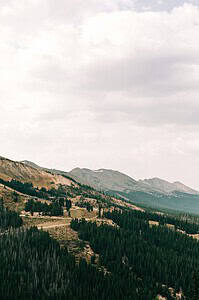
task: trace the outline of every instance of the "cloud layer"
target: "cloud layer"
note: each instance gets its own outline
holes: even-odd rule
[[[95,168],[105,167],[121,170],[136,178],[157,176],[172,180],[181,180],[199,189],[197,164],[198,160],[199,140],[198,134],[199,124],[199,84],[199,9],[196,1],[151,1],[150,8],[146,0],[133,1],[127,0],[108,1],[104,0],[89,0],[84,3],[79,0],[68,1],[40,0],[0,1],[0,89],[1,135],[0,139],[2,155],[15,159],[29,159],[46,166],[68,170],[76,166]]]

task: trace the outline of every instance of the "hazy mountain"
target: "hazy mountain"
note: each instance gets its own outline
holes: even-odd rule
[[[187,186],[182,183],[177,181],[172,183],[162,179],[156,177],[154,178],[141,180],[141,179],[137,181],[129,176],[121,172],[109,169],[105,169],[91,170],[87,168],[76,168],[68,172],[55,169],[51,169],[42,167],[30,161],[25,160],[21,162],[36,169],[43,170],[56,174],[68,176],[74,179],[83,184],[89,185],[99,190],[110,191],[123,191],[121,192],[139,191],[151,193],[156,193],[170,194],[175,192],[179,192],[191,194],[199,194],[199,192]]]
[[[144,188],[149,188],[149,190],[158,192],[163,193],[172,193],[176,191],[185,193],[194,194],[199,194],[199,192],[179,182],[177,182],[171,183],[165,180],[158,178],[151,178],[153,179],[149,179],[139,180],[137,186],[138,187],[137,190],[144,190]]]
[[[166,194],[172,193],[176,191],[185,193],[194,194],[199,194],[199,192],[190,188],[179,182],[171,183],[165,180],[158,178],[146,179],[137,181],[127,175],[120,172],[108,169],[91,170],[84,168],[83,169],[79,168],[76,168],[68,173],[70,176],[75,178],[82,183],[90,185],[97,189],[103,190],[122,191],[128,192],[132,191],[155,192]]]
[[[67,174],[72,177],[85,184],[90,185],[96,189],[101,190],[106,190],[104,191],[113,190],[122,191],[130,189],[137,183],[135,180],[128,176],[120,172],[107,169],[92,170],[84,168],[83,169],[77,168],[76,168],[71,171]]]
[[[105,191],[111,194],[119,196],[125,199],[141,205],[156,208],[160,208],[169,209],[192,213],[199,213],[199,192],[179,182],[174,182],[172,183],[162,179],[158,178],[146,179],[137,181],[129,176],[120,172],[109,169],[92,170],[85,168],[76,168],[69,172],[61,171],[60,170],[43,168],[29,161],[24,161],[24,164],[29,165],[35,169],[44,170],[56,175],[60,174],[73,179],[83,184],[89,185],[98,190]]]
[[[101,169],[93,171],[88,169],[83,169],[77,168],[69,172],[69,176],[73,177],[78,181],[82,183],[90,185],[97,189],[103,190],[111,194],[116,195],[122,197],[127,200],[131,201],[138,204],[154,208],[160,208],[167,209],[176,210],[189,213],[199,213],[199,192],[190,188],[179,182],[171,183],[165,180],[158,178],[146,179],[137,181],[130,177],[124,174],[117,171],[111,170]]]

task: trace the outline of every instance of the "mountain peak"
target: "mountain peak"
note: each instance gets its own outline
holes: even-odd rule
[[[199,192],[189,187],[178,181],[172,183],[166,180],[161,179],[157,177],[156,177],[149,179],[139,180],[139,182],[142,186],[143,187],[145,185],[155,191],[162,193],[171,193],[176,191],[185,193],[194,194],[198,194]]]
[[[89,185],[98,190],[111,191],[129,192],[134,191],[150,193],[171,194],[175,192],[178,192],[190,194],[199,194],[199,192],[189,187],[178,181],[172,183],[166,180],[156,177],[151,178],[137,181],[127,175],[116,170],[101,168],[92,170],[87,168],[83,168],[77,167],[68,172],[61,171],[52,169],[43,168],[32,162],[27,160],[23,160],[22,163],[38,170],[52,171],[55,174],[61,174],[66,175],[83,184]]]
[[[109,190],[122,191],[128,189],[133,185],[137,183],[134,179],[118,171],[113,171],[115,170],[101,168],[96,170],[92,170],[84,168],[76,168],[69,172],[70,176],[84,184],[90,185],[95,188],[99,190],[103,190],[107,191]]]
[[[179,189],[183,192],[186,193],[195,194],[199,194],[199,192],[189,187],[178,181],[176,181],[172,184],[174,184],[178,191]]]
[[[37,169],[41,169],[43,168],[34,163],[28,160],[24,160],[22,161],[21,162],[21,163],[34,168]]]

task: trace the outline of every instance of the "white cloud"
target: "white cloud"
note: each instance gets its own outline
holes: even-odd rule
[[[0,86],[1,100],[0,104],[1,130],[0,140],[2,155],[17,159],[31,159],[47,166],[69,169],[79,165],[93,168],[104,167],[123,170],[135,177],[161,176],[170,179],[180,179],[199,188],[197,181],[198,171],[196,167],[198,144],[199,110],[198,97],[199,61],[198,57],[199,45],[199,8],[188,2],[180,6],[177,0],[175,8],[168,7],[162,10],[153,3],[148,11],[140,10],[146,5],[146,1],[121,1],[91,0],[84,2],[79,0],[71,1],[37,1],[36,0],[13,1],[0,1]],[[193,168],[196,175],[192,178]]]

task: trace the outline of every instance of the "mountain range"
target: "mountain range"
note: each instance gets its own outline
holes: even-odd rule
[[[68,174],[72,177],[85,184],[88,184],[94,187],[94,188],[106,191],[111,191],[109,190],[116,191],[127,192],[133,191],[152,192],[156,192],[165,194],[169,194],[176,191],[181,192],[192,194],[199,194],[199,192],[179,182],[171,183],[165,180],[158,178],[146,179],[137,181],[127,175],[120,172],[108,169],[90,170],[85,168],[81,169],[80,168],[76,168],[71,171]]]
[[[105,169],[91,170],[87,168],[75,168],[69,172],[41,167],[34,163],[26,160],[25,160],[20,163],[30,166],[39,170],[43,170],[59,175],[65,175],[70,177],[74,179],[83,184],[89,185],[97,190],[106,191],[131,192],[129,191],[156,192],[166,194],[170,194],[174,192],[179,192],[191,194],[199,194],[199,191],[193,189],[187,186],[180,182],[176,181],[172,183],[162,179],[156,177],[154,178],[141,180],[141,179],[137,181],[129,176],[121,172],[109,169]]]
[[[117,196],[141,206],[170,210],[175,210],[183,212],[199,214],[199,191],[193,189],[177,181],[172,183],[162,179],[158,178],[145,179],[141,180],[136,180],[123,173],[109,169],[104,169],[92,170],[85,168],[76,168],[68,172],[54,169],[43,168],[30,161],[24,160],[22,164],[30,166],[35,169],[42,171],[46,171],[50,174],[63,175],[85,185],[89,185],[97,190],[106,192],[111,195]]]
[[[175,210],[183,212],[199,214],[199,192],[177,181],[172,183],[159,178],[155,178],[140,180],[136,180],[121,172],[108,169],[91,170],[86,168],[76,168],[68,172],[54,169],[44,168],[32,162],[26,160],[19,162],[10,160],[0,156],[0,179],[8,181],[14,179],[23,182],[31,183],[38,188],[44,187],[48,189],[56,188],[60,185],[71,186],[76,182],[81,184],[90,186],[101,192],[105,192],[110,195],[115,196],[141,206],[170,210]]]

